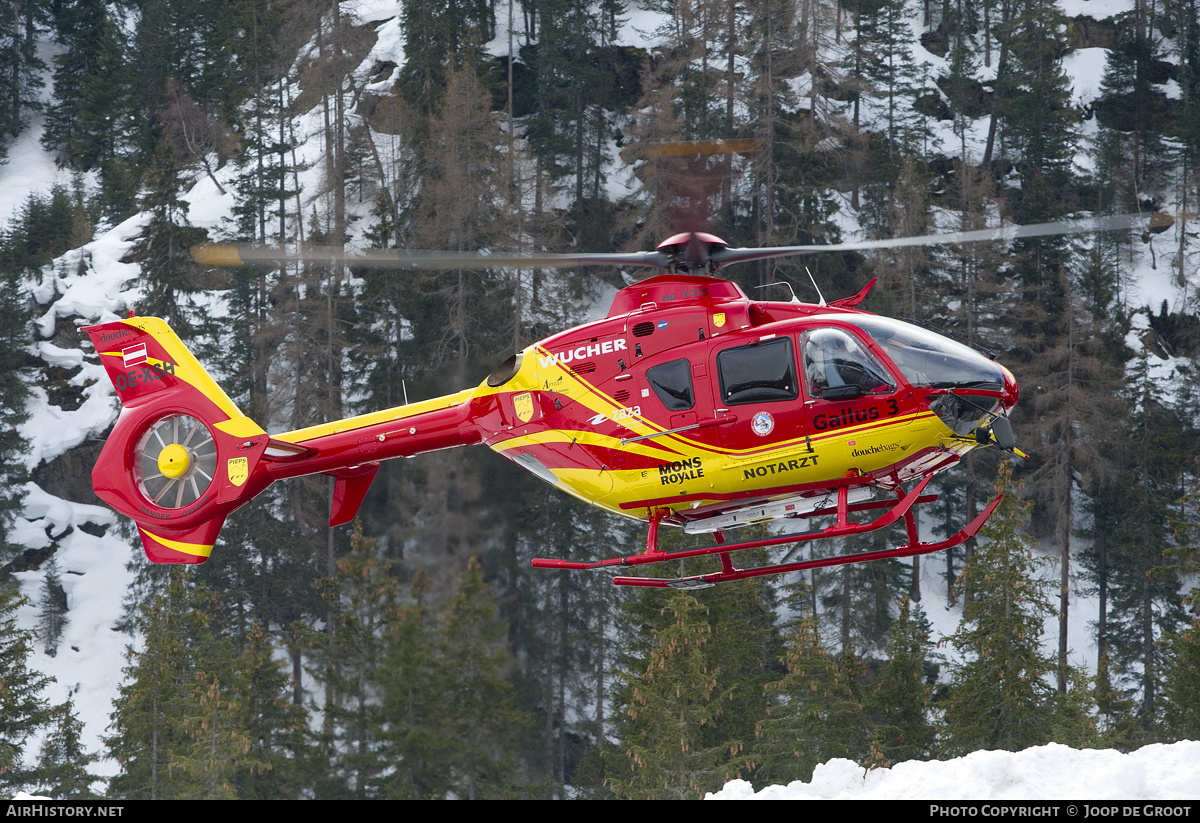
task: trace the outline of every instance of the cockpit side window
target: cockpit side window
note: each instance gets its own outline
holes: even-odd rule
[[[842,329],[830,327],[807,331],[803,336],[804,367],[806,379],[806,389],[811,397],[832,399],[858,397],[865,394],[890,392],[896,389],[895,381],[874,356],[852,335]]]
[[[791,340],[786,337],[778,337],[752,344],[723,350],[717,356],[717,366],[720,382],[722,403],[734,405],[770,401],[797,399],[799,393]]]
[[[680,411],[691,409],[695,402],[690,361],[686,359],[680,359],[646,369],[646,378],[654,392],[667,410]]]

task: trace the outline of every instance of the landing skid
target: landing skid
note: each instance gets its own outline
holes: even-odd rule
[[[997,498],[964,528],[946,540],[935,543],[920,543],[913,511],[917,504],[937,500],[935,495],[921,496],[932,476],[924,478],[910,493],[900,492],[900,499],[883,515],[868,523],[850,523],[847,516],[851,512],[887,506],[887,502],[853,505],[848,504],[848,487],[843,486],[837,489],[837,523],[822,530],[730,544],[725,543],[723,532],[716,532],[717,545],[696,549],[668,552],[657,550],[657,533],[664,512],[656,513],[650,520],[646,551],[639,554],[593,561],[572,561],[538,557],[532,561],[532,567],[573,570],[616,570],[612,567],[629,567],[715,554],[719,556],[721,571],[681,578],[614,577],[613,585],[691,589],[706,588],[723,582],[789,572],[929,554],[957,546],[974,537],[999,504],[1001,498]],[[889,526],[901,519],[905,521],[908,540],[905,546],[894,549],[744,569],[735,568],[730,554],[739,551],[865,533]],[[829,514],[832,510],[826,509],[805,516]]]

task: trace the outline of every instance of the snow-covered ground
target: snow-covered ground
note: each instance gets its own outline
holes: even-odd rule
[[[837,759],[816,767],[811,782],[768,787],[756,793],[747,781],[731,781],[720,791],[708,794],[705,799],[726,800],[834,799],[885,800],[1050,800],[1137,801],[1200,800],[1200,742],[1187,741],[1169,745],[1155,744],[1126,755],[1112,750],[1077,750],[1057,744],[1031,748],[1021,752],[981,751],[946,762],[905,761],[889,769],[866,771],[849,760]]]

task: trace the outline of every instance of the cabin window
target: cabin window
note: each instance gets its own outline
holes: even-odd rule
[[[798,397],[798,391],[794,357],[790,338],[780,337],[745,346],[722,350],[716,357],[723,403],[733,405],[770,401],[793,400]]]
[[[673,411],[681,411],[691,409],[695,401],[690,362],[686,359],[679,359],[647,369],[646,376],[651,387],[666,409]]]

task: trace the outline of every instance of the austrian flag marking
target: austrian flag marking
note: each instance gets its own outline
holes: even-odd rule
[[[146,344],[142,343],[122,350],[122,355],[125,368],[129,368],[146,362],[148,357]]]

